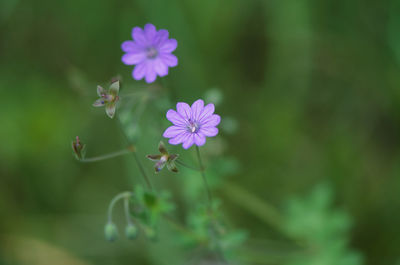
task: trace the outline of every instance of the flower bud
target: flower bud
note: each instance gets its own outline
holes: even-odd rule
[[[105,231],[105,236],[106,240],[111,241],[109,242],[115,241],[118,235],[118,233],[117,228],[115,224],[111,222],[108,222],[105,226],[104,233]]]
[[[125,235],[128,239],[132,240],[136,238],[138,233],[138,231],[137,227],[133,224],[128,224],[126,227],[125,231]]]
[[[75,139],[72,143],[72,148],[74,153],[77,160],[81,160],[84,159],[86,151],[86,144],[82,143],[79,138],[80,137],[76,136],[76,141]]]

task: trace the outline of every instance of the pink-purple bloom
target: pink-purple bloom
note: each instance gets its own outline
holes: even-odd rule
[[[215,108],[214,104],[211,103],[205,106],[203,100],[199,99],[190,106],[186,103],[180,102],[176,104],[176,111],[172,109],[168,110],[166,116],[174,125],[167,128],[162,137],[169,138],[169,143],[175,145],[182,144],[183,148],[186,149],[190,148],[193,144],[200,146],[204,145],[206,141],[206,137],[215,137],[218,133],[218,128],[215,127],[220,123],[220,116],[214,113]]]
[[[121,48],[126,53],[122,57],[122,62],[127,65],[135,65],[132,75],[135,80],[140,80],[144,78],[147,83],[153,83],[156,79],[157,75],[161,77],[168,75],[168,67],[174,67],[178,65],[178,60],[176,56],[171,53],[177,48],[177,41],[174,39],[169,39],[169,33],[166,29],[161,29],[157,31],[155,26],[151,24],[146,24],[143,29],[139,27],[133,27],[132,34],[133,41],[126,41],[122,43]]]

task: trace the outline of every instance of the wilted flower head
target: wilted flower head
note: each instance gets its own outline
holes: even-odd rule
[[[75,139],[72,143],[72,148],[75,156],[77,160],[81,160],[84,159],[86,151],[86,144],[83,144],[80,140],[78,136],[76,136],[76,141]]]
[[[168,127],[162,136],[169,138],[169,143],[175,145],[183,143],[183,148],[187,149],[194,144],[198,146],[204,145],[206,141],[206,137],[213,137],[218,134],[218,130],[216,127],[220,122],[220,116],[216,114],[213,114],[215,109],[214,104],[211,103],[205,106],[203,100],[199,99],[193,103],[191,107],[186,103],[179,102],[176,106],[177,111],[170,109],[166,115],[167,119],[175,125]]]
[[[106,113],[110,118],[114,117],[116,106],[117,101],[118,103],[119,98],[118,94],[119,94],[120,83],[117,79],[117,81],[113,82],[108,90],[105,89],[100,86],[97,86],[97,93],[100,98],[96,100],[93,104],[93,106],[97,107],[101,107],[105,105]]]
[[[161,77],[168,75],[168,67],[175,67],[178,63],[177,57],[171,53],[177,48],[177,41],[174,39],[169,39],[169,32],[164,29],[156,30],[155,26],[151,24],[146,24],[144,29],[137,27],[133,28],[132,33],[133,41],[126,41],[122,43],[121,48],[126,53],[122,58],[122,62],[127,65],[136,65],[132,73],[133,78],[136,80],[140,80],[144,78],[147,83],[151,83],[155,81],[157,75]]]
[[[178,170],[176,167],[175,163],[174,163],[178,156],[177,154],[169,154],[163,142],[161,141],[160,140],[159,147],[160,154],[152,155],[147,155],[147,158],[158,163],[155,164],[155,172],[158,173],[166,164],[168,170],[176,173]]]

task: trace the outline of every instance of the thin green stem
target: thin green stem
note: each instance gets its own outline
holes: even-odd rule
[[[204,168],[200,153],[200,150],[198,146],[196,144],[196,151],[199,164],[200,168],[200,172],[202,176],[206,190],[207,190],[207,193],[209,205],[210,209],[212,205],[212,197],[211,193],[207,180],[205,173],[205,168]]]
[[[175,160],[176,163],[181,165],[182,166],[183,166],[189,169],[196,171],[199,171],[197,172],[201,171],[200,169],[192,166],[188,165],[180,160]]]
[[[125,197],[124,200],[124,208],[127,224],[130,225],[132,224],[132,221],[130,216],[129,201],[129,197]]]
[[[151,190],[153,190],[153,187],[148,176],[147,175],[141,162],[137,154],[137,152],[135,148],[134,147],[132,153],[139,169],[146,183],[147,187]],[[134,146],[133,145],[130,140],[125,131],[122,123],[118,115],[117,118],[119,127],[127,142],[132,146]]]
[[[112,215],[113,209],[115,205],[119,200],[124,198],[128,198],[133,195],[133,193],[129,191],[128,191],[117,194],[113,199],[112,199],[109,205],[108,212],[108,222],[111,223],[112,221]]]
[[[132,153],[134,154],[133,155],[138,166],[141,173],[144,178],[147,185],[150,190],[153,190],[153,187],[148,176],[147,175],[141,162],[136,151]]]
[[[88,158],[85,158],[78,161],[85,163],[96,162],[109,159],[127,154],[132,152],[131,148],[127,147],[129,148],[125,149],[111,153],[100,156]]]

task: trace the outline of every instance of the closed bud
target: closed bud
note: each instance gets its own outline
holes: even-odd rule
[[[105,231],[105,236],[106,240],[110,241],[111,242],[116,240],[118,235],[118,231],[116,225],[114,223],[110,222],[105,225],[104,233]]]
[[[138,231],[137,227],[133,224],[128,224],[125,229],[125,235],[128,239],[132,240],[136,238],[138,233]]]
[[[78,136],[76,136],[76,140],[72,142],[72,148],[74,153],[77,160],[81,160],[84,159],[86,150],[86,144],[83,144],[80,140]]]

